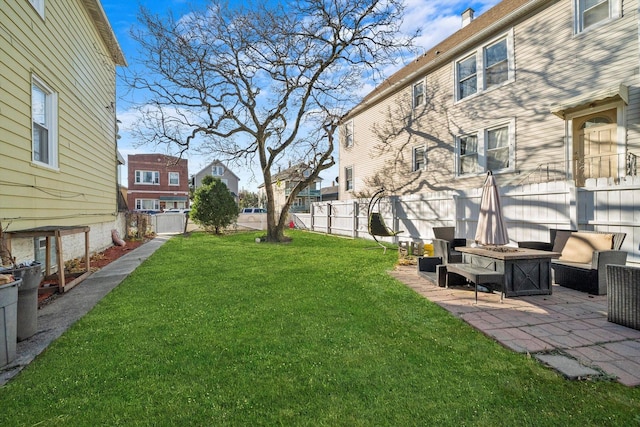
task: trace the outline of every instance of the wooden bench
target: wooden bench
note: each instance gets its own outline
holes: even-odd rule
[[[469,281],[474,283],[475,295],[475,300],[477,304],[478,285],[493,284],[497,283],[501,284],[501,301],[503,300],[504,294],[504,274],[485,268],[469,264],[461,264],[455,263],[446,265],[446,287],[448,288],[450,274],[456,274],[463,277]]]

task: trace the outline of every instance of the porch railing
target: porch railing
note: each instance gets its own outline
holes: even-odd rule
[[[529,171],[525,171],[525,176],[520,180],[519,184],[527,184],[560,181],[567,179],[573,178],[577,186],[581,187],[585,185],[586,180],[592,178],[613,178],[616,182],[621,178],[625,176],[637,176],[638,170],[638,155],[631,152],[617,154],[598,156],[586,156],[582,158],[568,161],[544,163],[539,165],[534,169]]]

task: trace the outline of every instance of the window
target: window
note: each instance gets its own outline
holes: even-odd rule
[[[423,144],[422,146],[414,147],[413,150],[413,171],[418,171],[426,169],[426,148]]]
[[[486,169],[494,171],[497,170],[509,168],[509,130],[508,126],[503,126],[501,127],[487,130],[486,135]]]
[[[32,161],[53,167],[57,167],[57,154],[58,149],[57,144],[57,95],[50,89],[39,79],[33,75],[32,82],[32,148]]]
[[[457,164],[458,175],[472,174],[485,172],[489,170],[496,171],[508,169],[513,167],[514,140],[515,118],[507,124],[503,123],[495,126],[489,127],[479,132],[458,137],[457,144],[458,159]]]
[[[212,166],[212,175],[215,176],[222,176],[224,173],[224,167],[219,165],[215,165],[217,166]]]
[[[459,99],[462,99],[471,95],[477,92],[477,83],[476,56],[474,55],[459,62],[457,66]]]
[[[594,117],[589,119],[582,124],[581,129],[587,129],[591,127],[599,126],[613,123],[611,119],[607,117],[603,117],[597,116],[599,117]]]
[[[621,13],[621,0],[574,0],[576,11],[575,15],[576,20],[575,25],[575,32],[578,33],[583,31],[600,23],[602,23],[614,18],[620,17]]]
[[[160,207],[159,200],[155,199],[136,199],[136,210],[160,210]]]
[[[38,13],[42,18],[44,18],[45,6],[45,0],[29,0],[29,1],[33,7]]]
[[[152,184],[159,185],[159,171],[145,171],[135,170],[135,183],[140,184]]]
[[[346,191],[350,191],[354,189],[353,182],[353,167],[345,167],[345,189]]]
[[[508,59],[506,39],[503,39],[484,49],[484,62],[485,66],[484,70],[485,84],[485,89],[498,84],[499,84],[508,80]]]
[[[220,179],[223,184],[228,187],[228,180],[229,179],[224,178]]]
[[[467,135],[459,138],[459,166],[458,173],[459,175],[472,173],[476,173],[478,170],[478,140],[477,135]]]
[[[353,146],[354,142],[353,129],[353,121],[348,121],[343,127],[342,133],[344,146],[348,148]]]
[[[455,96],[458,101],[513,80],[515,75],[514,71],[515,65],[513,50],[513,31],[510,31],[507,35],[497,39],[486,45],[480,47],[473,53],[456,62],[455,70],[456,88]]]
[[[415,108],[423,104],[425,100],[425,88],[424,81],[419,82],[413,85],[413,108]]]
[[[180,185],[179,184],[179,173],[177,172],[169,172],[168,175],[168,179],[169,185],[174,186]]]

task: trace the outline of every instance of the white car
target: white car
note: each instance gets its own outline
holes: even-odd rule
[[[253,207],[251,208],[244,208],[241,213],[246,214],[265,213],[267,213],[266,209]]]
[[[166,210],[165,209],[164,213],[179,213],[188,214],[190,211],[190,209],[185,209],[174,208]]]

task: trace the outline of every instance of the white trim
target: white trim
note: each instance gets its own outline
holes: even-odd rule
[[[550,106],[550,112],[559,117],[564,119],[566,117],[575,117],[575,111],[567,114],[567,110],[580,110],[580,115],[584,115],[582,112],[587,105],[595,102],[602,101],[610,98],[622,100],[627,105],[629,101],[629,96],[628,87],[622,83],[607,87],[576,96]],[[601,111],[603,110],[592,109],[593,112]]]
[[[573,170],[572,154],[573,152],[573,120],[577,118],[598,113],[599,112],[616,109],[617,130],[616,137],[617,154],[623,156],[626,152],[627,120],[626,122],[627,110],[626,101],[620,100],[618,101],[605,104],[592,108],[586,106],[582,109],[566,115],[565,123],[566,141],[566,161],[569,163],[567,169],[571,179],[575,179],[575,174]],[[625,171],[624,164],[618,163],[619,176],[625,176]]]
[[[454,88],[453,93],[454,99],[454,103],[462,102],[473,98],[483,93],[491,91],[511,83],[515,81],[516,77],[515,68],[514,29],[512,27],[507,31],[501,33],[478,46],[470,54],[467,50],[466,54],[458,57],[453,61],[453,76]],[[497,84],[487,87],[485,72],[485,49],[503,40],[506,40],[508,70],[506,80]],[[476,83],[476,92],[460,99],[460,92],[458,70],[458,64],[474,56],[476,61],[476,71],[475,75]]]
[[[578,35],[600,27],[609,23],[614,20],[619,19],[622,15],[622,7],[621,0],[607,0],[609,5],[609,17],[597,22],[586,28],[583,27],[583,23],[582,21],[584,0],[573,0],[573,13],[574,35]]]
[[[45,0],[29,0],[29,2],[34,9],[40,16],[44,21],[45,15]]]
[[[427,169],[428,160],[427,155],[427,145],[425,144],[417,144],[419,145],[414,145],[412,148],[412,158],[411,171],[414,172],[418,172],[423,171]],[[416,168],[416,150],[421,148],[423,151],[423,164],[421,168]]]
[[[455,177],[469,177],[484,174],[488,171],[487,162],[487,142],[488,138],[487,136],[489,131],[499,128],[507,127],[509,156],[508,159],[508,167],[494,170],[491,171],[495,174],[515,171],[516,135],[516,118],[497,121],[490,123],[482,128],[470,132],[466,132],[456,136],[454,142],[455,150],[454,157]],[[460,146],[461,138],[468,136],[477,136],[477,164],[478,170],[474,173],[460,173]]]
[[[354,123],[353,119],[343,124],[341,130],[342,128],[341,137],[343,138],[342,145],[346,148],[352,148],[355,144],[355,136]],[[349,137],[348,139],[349,133],[351,137],[349,141]]]
[[[139,198],[141,199],[136,198],[134,202],[135,210],[160,210],[160,200],[158,199],[147,199]],[[138,207],[138,202],[142,202],[143,201],[149,201],[153,202],[154,206],[154,207],[150,208],[146,207]]]
[[[134,183],[137,185],[160,185],[160,175],[159,171],[145,170],[140,169],[140,170],[136,169],[134,172]],[[152,182],[147,182],[143,180],[143,174],[146,173],[152,173],[153,175]],[[138,173],[140,173],[140,179],[138,182]],[[156,177],[158,182],[154,182]]]
[[[417,81],[411,85],[411,90],[412,108],[415,109],[421,106],[426,104],[426,77],[424,77]],[[422,102],[418,103],[416,103],[416,99],[415,88],[420,85],[422,86],[422,92],[421,94],[422,98]]]
[[[351,165],[350,166],[346,166],[343,168],[345,180],[344,178],[344,188],[343,188],[345,192],[353,192],[355,189],[355,180],[354,167],[355,166]],[[347,176],[347,169],[351,169],[351,188],[347,188],[347,181],[348,183]]]
[[[215,165],[212,165],[211,168],[211,175],[215,177],[220,177],[224,176],[225,172],[225,167],[219,164]]]
[[[40,78],[36,74],[32,74],[31,79],[30,117],[31,119],[31,144],[32,162],[45,167],[58,170],[58,95]],[[35,159],[34,141],[33,137],[34,133],[33,106],[33,92],[34,86],[45,94],[45,111],[48,135],[47,134],[48,156],[48,163]]]
[[[169,171],[168,174],[167,179],[168,177],[168,185],[171,186],[179,186],[180,184],[180,173],[175,171]],[[172,174],[176,174],[177,176],[177,180],[178,182],[174,184],[174,183],[171,182],[171,176]]]

